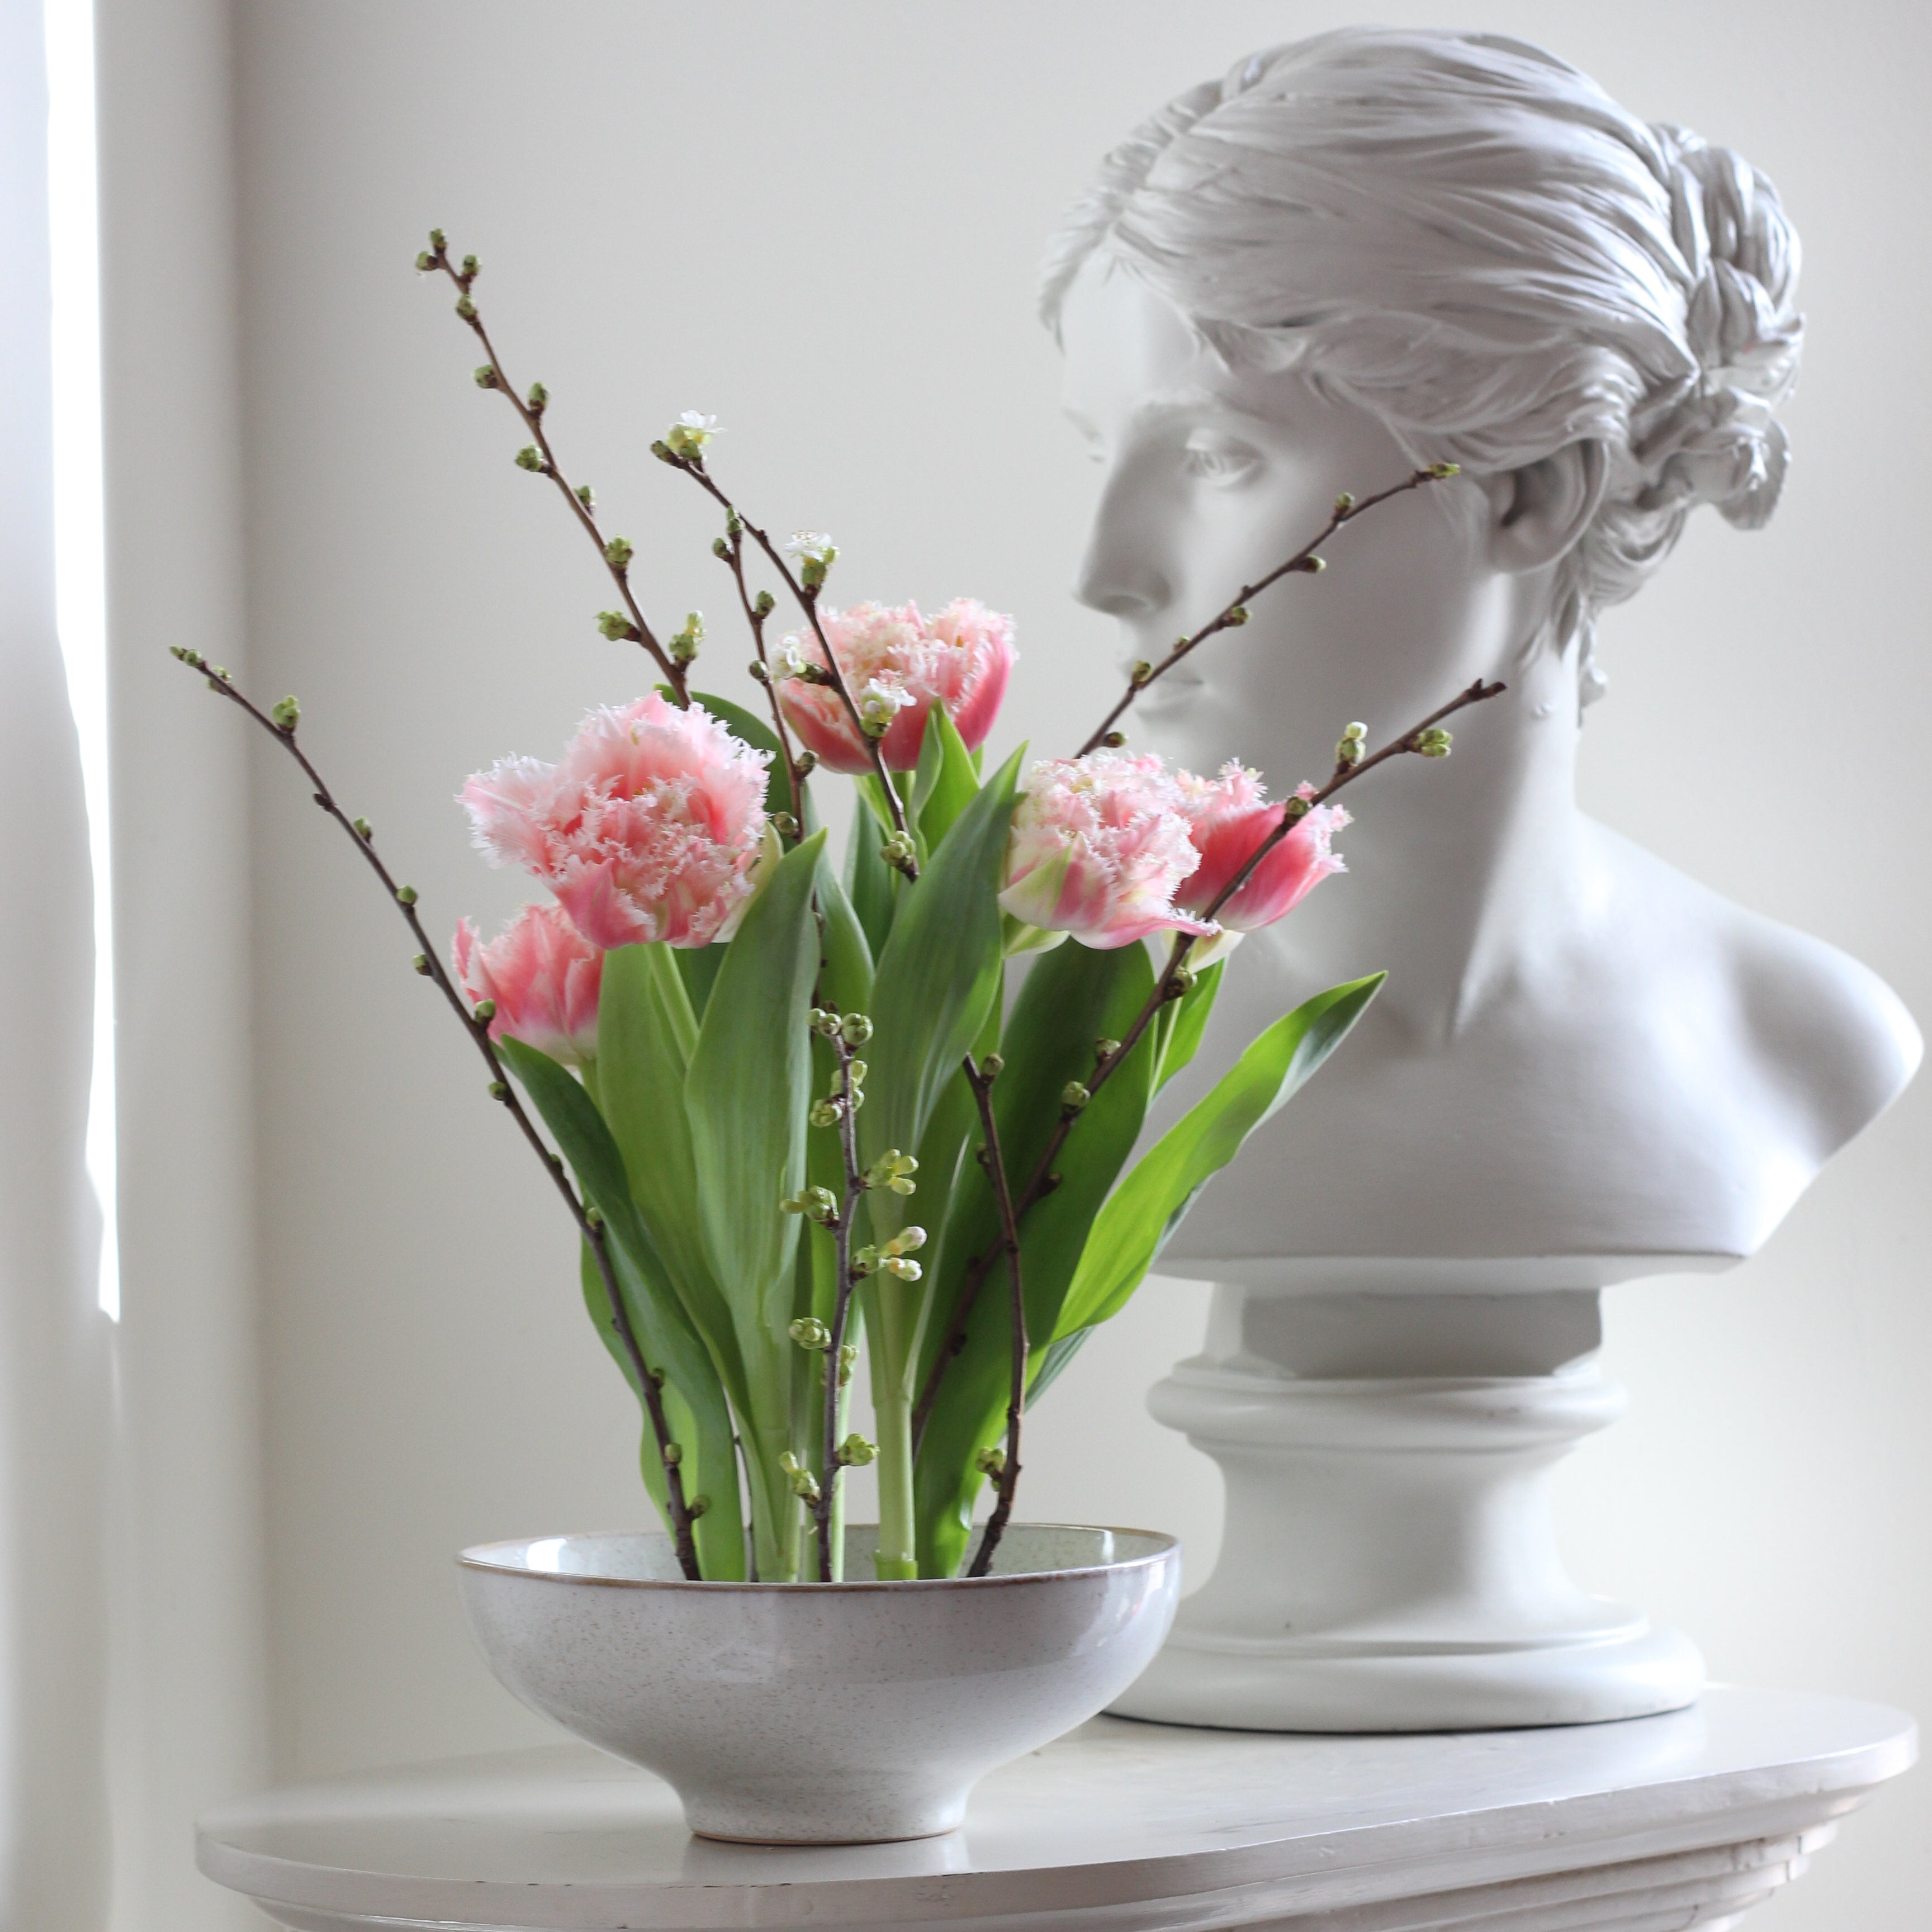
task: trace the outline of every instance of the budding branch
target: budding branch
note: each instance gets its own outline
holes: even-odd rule
[[[1318,548],[1350,522],[1390,500],[1458,473],[1455,465],[1436,465],[1414,472],[1407,479],[1359,501],[1346,495],[1337,497],[1328,522],[1315,536],[1288,558],[1250,585],[1244,585],[1206,625],[1178,640],[1164,658],[1130,676],[1127,689],[1081,747],[1076,757],[1084,757],[1102,746],[1138,696],[1208,639],[1224,630],[1243,626],[1247,620],[1246,607],[1259,593],[1286,575],[1318,573],[1323,567]]]
[[[540,454],[540,472],[554,480],[579,523],[594,544],[620,596],[634,639],[650,654],[672,687],[676,704],[682,708],[689,704],[686,668],[665,650],[652,631],[629,584],[628,563],[615,562],[585,495],[569,484],[558,462],[542,421],[548,404],[541,399],[526,402],[508,380],[470,292],[478,272],[473,257],[466,257],[460,268],[452,262],[439,231],[430,250],[424,251],[431,269],[446,274],[460,292],[456,311],[475,334],[484,353],[491,380],[487,386],[502,393],[515,410]]]
[[[882,788],[897,835],[908,836],[908,822],[903,803],[884,759],[879,740],[867,730],[818,614],[818,586],[802,583],[765,530],[748,518],[714,480],[700,454],[686,455],[662,444],[654,449],[663,461],[693,478],[749,536],[780,576],[809,623],[824,658],[828,680],[868,749],[874,773]],[[894,862],[908,878],[917,878],[916,862],[908,855]]]
[[[964,1072],[973,1093],[985,1137],[982,1156],[994,1192],[1001,1224],[1000,1246],[1005,1254],[1010,1285],[1010,1378],[1004,1460],[997,1474],[995,1504],[968,1574],[976,1578],[986,1576],[1011,1514],[1020,1468],[1020,1448],[1030,1349],[1022,1280],[1018,1223],[1000,1147],[991,1091],[998,1066],[976,1062],[970,1052],[964,1058]]]
[[[316,802],[340,826],[383,885],[420,946],[418,970],[430,978],[468,1034],[490,1072],[490,1092],[509,1112],[572,1214],[595,1259],[611,1312],[613,1326],[636,1376],[664,1469],[668,1504],[679,1560],[685,1576],[696,1581],[700,1572],[680,1467],[666,1454],[673,1445],[658,1375],[648,1366],[635,1334],[609,1253],[605,1227],[568,1179],[560,1160],[547,1147],[524,1107],[490,1037],[489,1026],[466,1005],[422,922],[413,889],[398,884],[375,849],[373,836],[346,814],[297,740],[295,723],[283,724],[257,706],[238,689],[226,672],[191,652],[182,652],[180,660],[205,676],[210,688],[242,710],[284,748],[308,778]]]

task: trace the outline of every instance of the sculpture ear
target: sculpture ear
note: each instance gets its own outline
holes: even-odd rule
[[[1600,443],[1586,440],[1573,444],[1539,461],[1481,479],[1492,503],[1490,554],[1496,566],[1509,574],[1525,574],[1555,562],[1575,546],[1594,517],[1604,495],[1607,469]]]

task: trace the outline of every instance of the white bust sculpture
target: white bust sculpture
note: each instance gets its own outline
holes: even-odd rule
[[[1786,472],[1786,440],[1773,416],[1796,376],[1798,243],[1769,183],[1735,154],[1631,116],[1574,69],[1524,44],[1489,35],[1358,28],[1262,52],[1173,102],[1108,157],[1049,255],[1043,304],[1065,347],[1069,414],[1090,439],[1104,480],[1078,594],[1122,622],[1124,659],[1154,658],[1318,528],[1338,490],[1364,495],[1438,460],[1463,473],[1378,510],[1336,539],[1328,572],[1265,592],[1245,628],[1212,641],[1136,706],[1131,733],[1197,770],[1235,753],[1282,794],[1328,771],[1340,727],[1361,718],[1379,742],[1480,676],[1506,680],[1507,694],[1459,718],[1448,764],[1406,760],[1365,784],[1342,846],[1354,872],[1242,947],[1180,1106],[1267,1024],[1318,986],[1386,967],[1388,986],[1341,1054],[1220,1179],[1167,1251],[1164,1267],[1224,1283],[1201,1375],[1526,1376],[1558,1370],[1596,1345],[1595,1288],[1629,1276],[1721,1265],[1756,1250],[1825,1161],[1898,1094],[1921,1052],[1910,1017],[1875,975],[1831,946],[1737,907],[1579,811],[1574,782],[1583,710],[1604,688],[1592,648],[1596,613],[1635,592],[1701,503],[1748,530],[1770,517]],[[1289,1622],[1276,1605],[1225,1625],[1255,1643]],[[1232,1443],[1176,1396],[1174,1417],[1217,1454]],[[1240,1561],[1243,1508],[1230,1468],[1229,1561]],[[1551,1710],[1606,1716],[1685,1699],[1663,1698]],[[1251,1720],[1184,1706],[1148,1713]]]

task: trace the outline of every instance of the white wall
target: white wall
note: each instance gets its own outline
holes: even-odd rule
[[[679,408],[716,410],[733,430],[718,458],[761,517],[836,531],[849,594],[976,595],[1019,614],[1025,661],[1004,735],[1059,744],[1111,675],[1110,627],[1067,597],[1090,475],[1056,416],[1056,357],[1030,311],[1041,239],[1099,154],[1146,110],[1252,47],[1348,20],[1340,4],[980,0],[972,7],[742,0],[731,8],[497,0],[244,0],[237,14],[250,670],[265,694],[300,693],[310,746],[446,930],[462,910],[496,918],[518,895],[471,856],[450,794],[467,771],[510,749],[549,752],[587,703],[635,694],[644,668],[591,630],[603,582],[544,485],[512,469],[513,422],[468,380],[473,357],[447,296],[407,267],[432,221],[486,261],[478,293],[514,374],[550,385],[560,448],[638,543],[654,610],[724,609],[709,519],[644,450]],[[275,1770],[285,1777],[536,1738],[540,1730],[488,1681],[460,1626],[448,1554],[482,1537],[638,1520],[632,1405],[577,1308],[569,1235],[408,957],[405,934],[296,784],[257,747],[253,777],[256,1074],[271,1702]],[[1702,526],[1604,643],[1616,690],[1591,724],[1585,778],[1593,808],[1730,896],[1848,946],[1928,1014],[1924,656],[1919,586],[1927,402],[1911,356],[1927,307],[1928,22],[1898,6],[1491,1],[1481,23],[1544,40],[1637,109],[1738,146],[1777,180],[1806,238],[1811,339],[1787,502],[1765,536]],[[1921,1502],[1932,1430],[1918,1380],[1932,1330],[1922,1292],[1928,1099],[1917,1093],[1832,1168],[1762,1258],[1725,1280],[1640,1285],[1612,1298],[1609,1362],[1634,1392],[1630,1419],[1579,1457],[1565,1498],[1576,1570],[1695,1633],[1720,1676],[1840,1690],[1932,1709],[1932,1570]],[[1155,1283],[1041,1409],[1030,1455],[1029,1513],[1184,1526],[1204,1570],[1219,1506],[1210,1468],[1143,1417],[1141,1391],[1198,1338],[1201,1292]],[[1912,1852],[1932,1821],[1932,1781],[1890,1793],[1760,1925],[1902,1932],[1919,1922]],[[208,738],[190,682],[153,692],[155,727],[177,746]],[[176,836],[200,836],[202,808],[167,806]],[[1436,8],[1382,0],[1382,18],[1426,21]]]

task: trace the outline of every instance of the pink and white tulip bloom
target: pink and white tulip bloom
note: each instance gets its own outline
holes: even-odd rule
[[[496,1011],[488,1027],[492,1039],[512,1036],[567,1065],[582,1065],[596,1058],[602,952],[586,941],[560,907],[548,904],[526,905],[500,938],[484,944],[475,926],[466,918],[458,926],[453,948],[458,976],[472,1001],[494,1000]]]
[[[547,883],[587,942],[605,950],[643,940],[698,948],[730,937],[764,874],[766,754],[748,747],[698,705],[681,710],[655,694],[625,706],[590,712],[555,766],[526,758],[506,760],[470,778],[460,796],[471,818],[475,844],[496,865],[520,865]]]
[[[1073,760],[1043,761],[1033,766],[1012,818],[1000,908],[1025,926],[1067,935],[1095,950],[1114,950],[1165,929],[1211,938],[1220,929],[1174,907],[1174,891],[1198,866],[1180,785],[1157,756],[1098,752]]]
[[[890,722],[878,742],[883,761],[891,770],[910,770],[916,765],[927,717],[935,703],[946,709],[968,750],[977,750],[985,741],[1002,702],[1015,655],[1010,620],[972,599],[962,598],[928,619],[912,602],[895,608],[868,603],[821,614],[821,623],[848,688],[865,715]],[[861,773],[872,769],[870,744],[832,688],[795,676],[781,678],[776,688],[787,720],[825,767],[844,773]],[[826,657],[814,635],[787,638],[784,650],[795,662],[825,668]]]
[[[1283,822],[1285,803],[1268,802],[1258,774],[1231,760],[1214,781],[1180,776],[1181,806],[1200,863],[1174,893],[1178,904],[1204,915],[1259,845]],[[1196,956],[1199,964],[1231,949],[1240,934],[1270,926],[1294,909],[1323,879],[1347,867],[1330,846],[1333,834],[1351,822],[1348,812],[1337,805],[1311,808],[1271,849],[1240,888],[1214,915],[1228,935],[1221,944],[1203,947]],[[1304,784],[1297,795],[1308,797],[1313,788]]]

